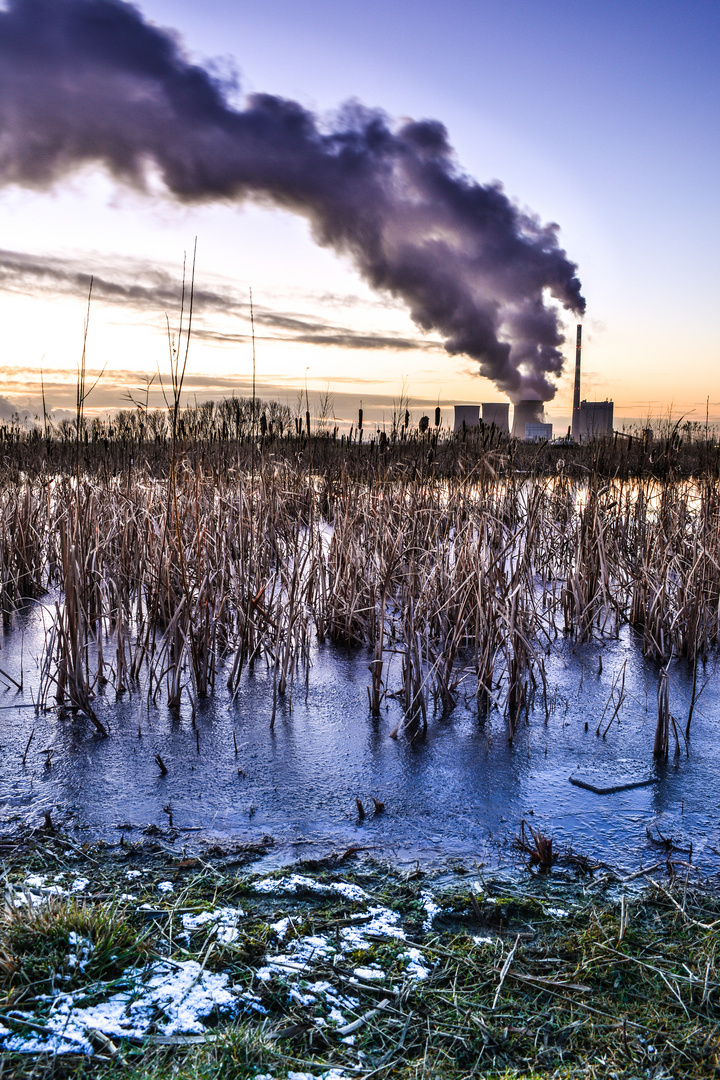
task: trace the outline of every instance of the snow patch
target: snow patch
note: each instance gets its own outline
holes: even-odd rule
[[[3,1038],[3,1045],[6,1050],[23,1052],[78,1053],[93,1054],[93,1048],[88,1032],[96,1029],[111,1038],[142,1038],[152,1026],[162,1035],[203,1034],[206,1029],[202,1021],[215,1011],[235,1013],[243,1002],[253,1007],[253,1001],[234,992],[228,985],[228,975],[208,973],[195,960],[180,963],[160,961],[143,970],[131,969],[125,973],[126,988],[110,996],[104,1002],[85,1008],[75,1005],[75,996],[81,999],[86,995],[82,991],[56,998],[48,1016],[38,1017],[27,1013],[27,1018],[40,1023],[49,1030],[47,1034],[12,1034]]]
[[[302,875],[294,874],[281,878],[266,878],[254,883],[253,887],[256,892],[267,893],[282,893],[295,894],[302,891],[341,895],[354,902],[359,902],[368,899],[368,895],[361,887],[345,882],[338,882],[327,884],[322,884]]]
[[[414,947],[411,947],[401,954],[399,958],[408,961],[408,965],[406,969],[406,975],[417,980],[422,980],[428,977],[430,970],[423,962],[423,956],[420,950]]]
[[[188,914],[182,915],[182,923],[184,931],[192,931],[210,923],[217,923],[216,936],[217,941],[222,944],[231,944],[239,938],[238,922],[245,912],[240,908],[224,907],[213,911],[206,911],[196,915]]]
[[[423,907],[425,911],[425,918],[423,924],[423,930],[427,932],[431,929],[433,921],[436,915],[440,913],[441,909],[429,893],[423,893],[421,896]]]

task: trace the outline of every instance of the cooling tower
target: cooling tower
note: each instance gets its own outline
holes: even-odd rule
[[[542,400],[529,399],[525,399],[515,403],[514,409],[513,426],[512,431],[513,437],[524,440],[526,437],[525,424],[539,424],[543,423],[544,417],[544,408]]]
[[[454,432],[462,430],[464,425],[468,428],[478,427],[480,422],[479,409],[480,411],[480,405],[465,404],[454,406]]]
[[[496,428],[505,433],[509,433],[509,403],[483,403],[481,407],[482,409],[482,419],[484,424],[489,425],[494,423]]]

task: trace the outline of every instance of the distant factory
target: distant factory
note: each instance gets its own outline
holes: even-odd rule
[[[533,441],[550,440],[552,436],[552,425],[544,423],[544,406],[542,401],[537,399],[525,399],[517,402],[514,407],[513,424],[512,431],[513,437],[522,440]]]
[[[580,399],[581,371],[582,326],[577,324],[575,377],[572,416],[570,434],[573,441],[583,442],[612,433],[614,418],[614,401],[589,401]],[[515,404],[513,412],[512,437],[526,441],[551,441],[553,433],[552,424],[545,422],[543,401],[535,399],[523,399]],[[454,432],[477,427],[482,423],[489,426],[494,424],[496,429],[510,434],[509,403],[455,404]]]
[[[465,429],[476,428],[482,423],[487,426],[494,425],[496,429],[510,435],[509,403],[483,403],[481,404],[459,404],[454,406],[454,429],[456,433]],[[513,437],[525,440],[538,441],[552,438],[552,425],[544,422],[543,401],[528,399],[517,402],[514,408],[512,431]]]

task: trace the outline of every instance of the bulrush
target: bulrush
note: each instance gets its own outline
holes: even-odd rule
[[[84,715],[103,736],[111,726],[98,715],[101,688],[142,696],[147,708],[192,706],[193,717],[220,677],[235,695],[259,662],[272,676],[271,725],[283,699],[290,705],[296,685],[309,686],[316,641],[368,651],[368,711],[379,721],[393,698],[406,714],[392,733],[422,737],[432,716],[451,714],[460,695],[477,700],[479,717],[496,708],[507,717],[508,738],[537,710],[549,716],[544,655],[559,634],[582,643],[614,638],[629,623],[643,651],[664,669],[673,658],[684,657],[693,665],[693,705],[703,686],[696,673],[720,640],[720,453],[713,443],[670,446],[660,475],[637,441],[562,447],[563,469],[556,469],[557,447],[526,447],[491,429],[468,433],[462,442],[438,431],[429,465],[427,436],[416,431],[380,450],[376,440],[334,440],[266,403],[238,401],[151,414],[140,410],[86,425],[79,465],[75,429],[40,438],[0,437],[6,467],[0,485],[0,601],[7,626],[20,600],[55,592],[40,669],[39,707]],[[647,752],[667,756],[666,694],[659,694],[658,740]],[[253,415],[267,415],[266,434],[256,441]],[[666,461],[697,475],[680,481]]]

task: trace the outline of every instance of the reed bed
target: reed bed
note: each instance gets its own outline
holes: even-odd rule
[[[345,648],[369,650],[368,706],[375,716],[390,693],[401,701],[411,735],[426,728],[429,715],[451,713],[461,692],[476,699],[480,716],[492,707],[506,714],[511,739],[521,718],[549,712],[545,661],[560,637],[586,642],[615,636],[630,624],[644,653],[658,665],[658,757],[668,754],[667,666],[680,657],[697,670],[717,647],[720,631],[720,503],[717,447],[705,444],[649,446],[610,439],[586,446],[529,446],[510,441],[493,429],[451,438],[436,430],[410,437],[403,429],[388,438],[311,436],[282,413],[256,402],[255,413],[229,406],[197,409],[170,422],[165,414],[129,413],[109,424],[85,424],[75,443],[62,430],[50,438],[3,438],[4,468],[0,491],[0,606],[8,626],[19,603],[55,596],[42,662],[37,707],[82,712],[102,735],[107,731],[93,704],[100,688],[145,696],[149,706],[192,707],[223,678],[234,695],[257,663],[272,670],[273,723],[278,701],[311,678],[313,643],[326,638]]]

